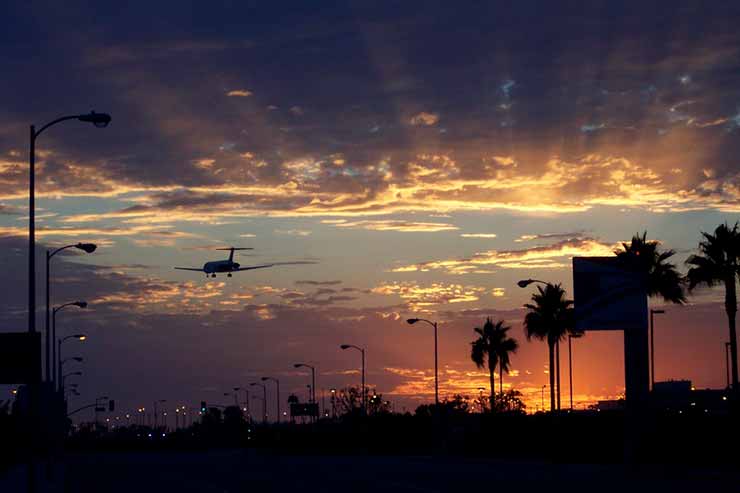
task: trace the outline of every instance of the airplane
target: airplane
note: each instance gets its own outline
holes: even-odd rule
[[[224,250],[230,252],[228,260],[223,260],[206,262],[202,268],[174,267],[174,269],[206,273],[206,277],[216,278],[216,273],[227,273],[227,277],[232,277],[232,273],[234,272],[258,269],[271,267],[277,264],[268,264],[253,266],[241,267],[239,263],[233,261],[234,251],[243,250],[254,250],[251,248],[240,248],[231,247],[227,248],[218,248],[215,250]]]

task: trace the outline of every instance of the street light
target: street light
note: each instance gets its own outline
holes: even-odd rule
[[[96,113],[93,111],[88,114],[72,115],[60,117],[44,125],[37,131],[34,124],[30,126],[29,172],[29,253],[28,312],[29,317],[28,326],[28,331],[32,333],[36,331],[35,317],[36,311],[35,286],[35,146],[36,140],[43,131],[52,126],[63,121],[75,119],[84,122],[93,123],[96,127],[101,128],[105,127],[110,123],[111,119],[110,115],[103,113]]]
[[[61,369],[62,362],[62,358],[61,347],[62,343],[70,339],[76,339],[80,341],[85,341],[88,337],[84,334],[75,334],[71,335],[58,339],[57,349],[58,361],[59,359],[57,370],[59,377],[63,376],[62,375],[62,367]],[[60,377],[60,385],[59,390],[62,391],[64,390],[62,379]]]
[[[251,385],[249,386],[257,386],[262,387],[263,391],[263,422],[265,423],[267,422],[266,401],[267,401],[266,394],[266,385],[259,383],[254,382],[249,384]]]
[[[434,351],[435,385],[435,405],[439,405],[438,380],[438,338],[437,334],[438,330],[438,326],[437,322],[433,322],[425,319],[415,318],[411,318],[407,320],[407,324],[414,324],[420,321],[425,322],[434,327]]]
[[[46,342],[45,346],[46,360],[46,380],[51,382],[51,368],[53,368],[53,361],[50,368],[50,351],[51,341],[54,340],[55,334],[50,334],[50,261],[57,253],[70,248],[76,248],[90,254],[95,251],[97,247],[94,243],[77,243],[58,248],[54,250],[46,250],[46,295],[45,324]]]
[[[552,283],[549,283],[544,281],[533,279],[528,279],[524,280],[517,281],[517,285],[521,288],[525,288],[528,286],[533,283],[539,283],[547,285]]]
[[[651,372],[651,389],[654,389],[655,379],[655,361],[654,352],[655,348],[654,341],[654,314],[664,314],[666,310],[660,309],[650,309],[650,360],[651,366],[650,370]]]
[[[299,368],[303,367],[311,369],[312,379],[311,390],[310,395],[310,399],[312,403],[315,403],[315,367],[312,366],[304,363],[296,363],[295,365],[294,363],[294,368]]]
[[[276,384],[276,401],[277,419],[277,423],[280,423],[280,414],[281,416],[280,407],[280,384],[278,379],[273,377],[261,377],[261,381],[274,381]]]
[[[52,341],[56,339],[56,314],[60,311],[68,307],[73,306],[83,309],[87,308],[88,304],[86,301],[74,301],[59,306],[52,309],[51,337]],[[57,362],[59,355],[53,350],[52,361],[52,366],[57,369]],[[58,373],[53,374],[53,381],[58,383],[57,380],[61,374]]]
[[[359,347],[355,345],[347,344],[343,344],[339,346],[342,350],[346,350],[351,348],[360,351],[361,355],[362,362],[361,371],[361,381],[362,403],[362,411],[364,416],[367,412],[367,407],[365,385],[365,352],[364,348]]]
[[[66,378],[72,376],[81,376],[83,373],[80,371],[76,371],[72,372],[62,375],[62,381],[61,379],[62,385],[63,388],[65,386]]]

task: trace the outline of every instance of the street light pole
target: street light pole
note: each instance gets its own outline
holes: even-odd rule
[[[249,384],[251,385],[249,386],[258,386],[262,387],[263,391],[263,423],[267,423],[267,419],[266,404],[267,400],[266,395],[266,385],[259,383],[254,382]]]
[[[158,421],[158,411],[157,404],[166,402],[167,401],[163,399],[161,400],[155,401],[153,402],[154,414],[154,427],[155,431],[157,429]]]
[[[416,323],[420,321],[426,322],[434,328],[434,362],[435,384],[435,405],[439,405],[439,390],[438,367],[438,326],[437,322],[433,322],[425,319],[415,318],[411,318],[407,320],[407,323],[412,324]]]
[[[74,119],[81,121],[92,123],[99,128],[105,127],[110,123],[111,119],[109,114],[92,112],[89,114],[73,115],[61,117],[48,123],[36,131],[35,125],[30,125],[29,166],[29,232],[28,295],[28,331],[32,333],[36,331],[36,324],[35,317],[36,313],[35,282],[35,144],[36,140],[43,131],[52,126],[63,121]]]
[[[568,338],[568,351],[569,373],[569,379],[570,401],[570,410],[573,411],[573,383],[572,360],[572,347],[571,343],[572,337],[569,333]]]
[[[543,385],[541,389],[541,406],[544,412],[545,407],[544,406],[544,391],[546,387],[546,385]]]
[[[650,370],[651,376],[651,389],[654,389],[655,381],[655,358],[654,354],[655,349],[654,338],[654,314],[664,314],[666,310],[658,309],[650,309],[650,362],[651,366]]]
[[[294,364],[294,368],[298,368],[303,367],[309,368],[311,370],[312,378],[312,382],[310,396],[311,403],[316,403],[315,394],[315,367],[307,364],[301,363]]]
[[[83,334],[75,334],[58,339],[57,349],[58,361],[58,365],[57,369],[60,382],[59,381],[60,386],[59,391],[62,392],[64,391],[63,382],[61,381],[62,373],[62,359],[61,346],[64,341],[71,339],[76,339],[82,341],[86,340],[87,336]]]
[[[367,395],[365,381],[365,349],[355,345],[347,344],[343,344],[339,346],[343,350],[352,348],[360,351],[361,355],[361,382],[362,404],[362,411],[363,415],[367,415]]]
[[[76,301],[61,305],[52,309],[51,340],[56,340],[56,314],[60,311],[67,307],[72,306],[76,306],[83,309],[87,307],[87,302],[83,301]],[[58,356],[56,351],[52,351],[52,366],[57,369],[57,364]],[[54,372],[52,380],[57,383],[55,384],[59,387],[58,379],[61,374]]]
[[[268,381],[268,380],[276,382],[276,402],[277,422],[279,425],[281,417],[280,394],[280,386],[279,379],[272,377],[262,377],[261,380],[264,381]]]
[[[69,245],[53,250],[46,250],[46,298],[45,321],[45,333],[46,341],[45,345],[46,365],[46,381],[52,381],[51,375],[54,364],[52,361],[50,364],[50,348],[55,337],[55,333],[50,335],[50,266],[51,259],[58,253],[69,248],[76,248],[84,251],[88,253],[92,253],[96,250],[97,246],[91,243],[76,243],[78,244]]]

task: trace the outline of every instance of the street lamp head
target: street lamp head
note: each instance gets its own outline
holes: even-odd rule
[[[73,358],[69,358],[77,362],[82,362],[83,360],[83,358],[81,357],[71,357]]]
[[[81,341],[85,341],[87,338],[88,337],[84,334],[76,334],[72,336],[72,337],[77,339]]]
[[[531,280],[533,279],[529,279],[525,280],[521,280],[517,282],[517,285],[521,288],[525,288],[535,281]]]
[[[653,308],[652,313],[657,314],[664,314],[665,312],[665,310],[661,309],[654,309]]]
[[[102,128],[107,127],[111,121],[111,116],[105,113],[96,113],[92,110],[90,114],[80,115],[78,116],[78,120],[80,121],[93,123],[95,127]]]
[[[75,248],[85,251],[87,253],[92,253],[97,249],[97,245],[92,243],[79,243],[75,245]]]
[[[304,364],[300,363],[296,363],[295,365],[294,363],[294,368],[299,368],[305,366]]]
[[[82,374],[82,372],[80,371],[77,371],[73,372],[69,374],[70,376],[74,375],[77,376],[81,376]]]
[[[236,392],[240,390],[242,388],[238,387],[234,387],[233,390]]]
[[[343,344],[339,347],[343,350],[349,349],[351,346],[347,344]]]
[[[251,385],[249,386],[257,386],[262,385],[254,382],[253,382],[249,384]]]
[[[269,377],[261,377],[262,382],[263,381],[265,381],[269,380]]]
[[[88,304],[86,301],[76,301],[71,304],[80,308],[87,308]]]
[[[413,324],[417,323],[420,319],[418,318],[411,318],[406,320],[408,324]]]

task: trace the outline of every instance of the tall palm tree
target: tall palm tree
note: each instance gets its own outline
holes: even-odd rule
[[[690,256],[685,263],[691,266],[687,274],[690,291],[698,285],[702,284],[710,287],[719,284],[724,284],[725,292],[725,309],[728,318],[732,376],[732,387],[735,392],[740,392],[738,385],[738,367],[736,326],[737,298],[736,283],[740,276],[740,231],[736,222],[732,228],[726,223],[718,226],[713,234],[702,232],[703,238],[699,245],[700,254]]]
[[[497,355],[499,369],[500,393],[503,393],[503,375],[505,371],[509,375],[511,362],[510,360],[511,354],[516,353],[518,347],[518,343],[516,339],[507,336],[507,332],[512,328],[503,325],[503,321],[499,321],[495,326],[496,336],[496,343],[494,349]]]
[[[549,354],[549,370],[551,411],[556,409],[555,378],[556,365],[555,360],[555,348],[557,343],[569,334],[581,334],[575,328],[573,307],[573,301],[566,299],[565,291],[560,284],[555,285],[547,283],[544,287],[538,286],[538,292],[532,295],[533,304],[525,304],[524,307],[528,309],[524,319],[525,334],[528,340],[534,338],[547,341]]]
[[[510,354],[516,352],[518,345],[516,340],[507,336],[507,332],[512,328],[504,325],[504,320],[499,320],[494,324],[491,319],[487,318],[483,328],[473,328],[479,337],[471,343],[471,358],[478,368],[483,368],[487,364],[489,372],[491,409],[494,409],[495,389],[494,373],[498,365],[501,389],[503,384],[502,376],[504,371],[509,372],[510,366]]]
[[[683,305],[686,301],[682,280],[682,276],[678,271],[675,265],[667,261],[671,257],[676,254],[674,250],[660,251],[659,242],[653,240],[647,241],[645,231],[642,236],[635,234],[629,244],[623,243],[623,249],[615,251],[617,257],[629,262],[647,275],[647,293],[649,297],[662,296],[665,301]]]

